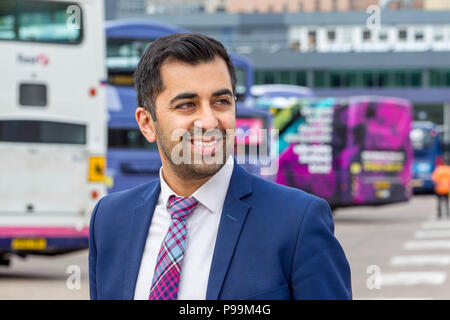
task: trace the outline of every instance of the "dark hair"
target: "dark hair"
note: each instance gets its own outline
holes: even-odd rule
[[[233,93],[235,93],[236,81],[236,76],[234,67],[230,58],[226,50],[222,44],[216,40],[204,35],[189,33],[183,34],[173,34],[159,38],[148,47],[142,56],[134,74],[134,81],[137,93],[137,98],[138,106],[143,107],[151,113],[152,119],[156,121],[155,103],[157,95],[163,90],[163,86],[160,69],[165,61],[170,58],[192,65],[196,65],[202,62],[210,62],[214,60],[216,56],[222,58],[226,64],[231,78]]]

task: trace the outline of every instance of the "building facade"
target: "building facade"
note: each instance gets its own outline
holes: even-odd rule
[[[423,0],[423,6],[424,10],[450,10],[450,1],[448,0]]]
[[[226,10],[226,0],[146,0],[147,12],[149,14],[180,14],[205,13],[221,12]]]
[[[234,13],[267,13],[332,12],[365,11],[374,5],[386,10],[410,9],[427,10],[450,10],[450,0],[244,0],[246,1],[238,0],[105,0],[106,6],[106,15],[108,19],[113,19],[120,15],[132,15],[145,13],[152,15],[157,15],[211,13],[223,12]]]
[[[376,5],[386,10],[410,9],[437,10],[450,10],[450,0],[248,0],[244,1],[238,0],[105,0],[106,8],[106,18],[113,19],[120,15],[133,15],[143,13],[154,15],[209,13],[225,12],[232,13],[284,13],[307,12],[328,12],[365,11],[371,6]]]
[[[274,12],[272,13],[293,12],[324,12],[339,11],[366,10],[370,5],[379,5],[379,0],[248,0],[244,1],[236,0],[227,0],[227,11],[231,13],[267,13]]]

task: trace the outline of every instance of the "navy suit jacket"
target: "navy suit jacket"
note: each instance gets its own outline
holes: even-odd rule
[[[327,201],[300,190],[279,185],[249,174],[239,165],[235,164],[223,208],[207,286],[206,299],[257,299],[264,300],[287,299],[352,299],[350,269],[342,248],[334,235],[334,225],[331,211]],[[160,192],[160,183],[158,179],[128,190],[108,195],[97,203],[91,218],[89,241],[89,274],[91,299],[133,299],[140,264],[152,217]]]

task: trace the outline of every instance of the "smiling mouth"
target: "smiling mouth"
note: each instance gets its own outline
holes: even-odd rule
[[[194,140],[193,139],[192,144],[196,146],[207,147],[213,146],[217,144],[217,142],[216,140],[210,141],[204,141]]]
[[[194,152],[202,154],[211,154],[217,150],[218,146],[222,143],[223,139],[221,136],[220,138],[214,137],[205,137],[201,139],[192,139],[191,141],[192,147],[193,145]]]

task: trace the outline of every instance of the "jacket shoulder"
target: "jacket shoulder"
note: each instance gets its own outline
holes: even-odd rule
[[[130,210],[134,210],[135,207],[141,204],[151,196],[157,187],[159,187],[159,178],[151,181],[126,190],[115,192],[107,195],[100,199],[97,204],[97,209],[96,215],[104,218],[112,215],[116,216],[121,212],[130,212]]]

